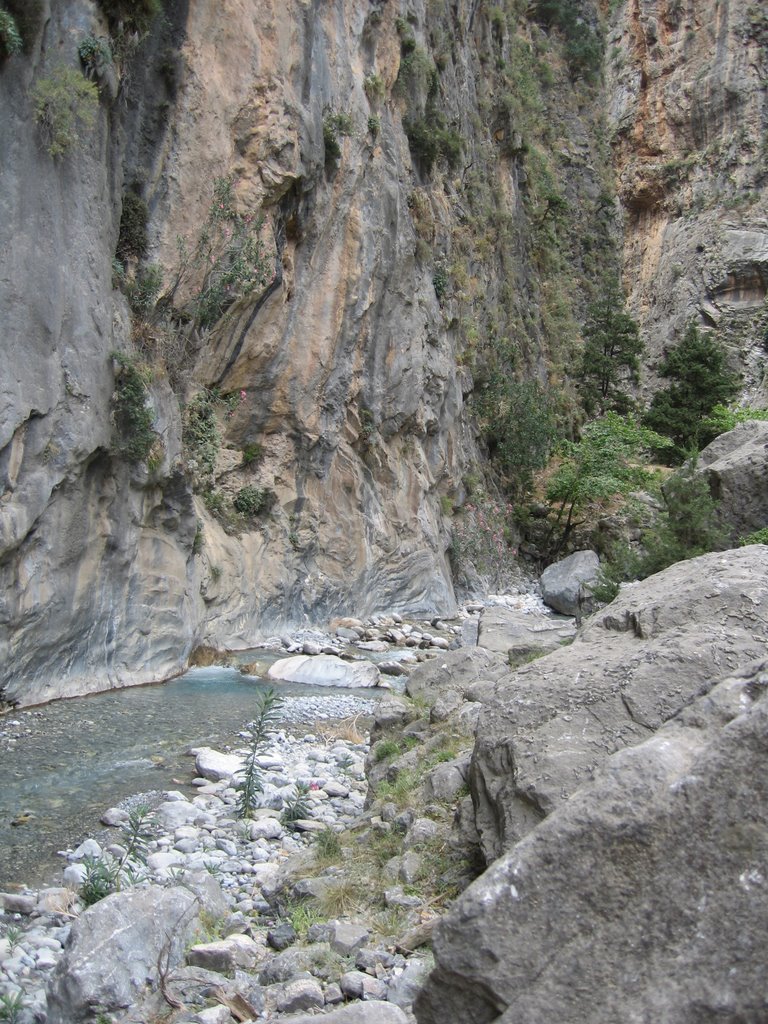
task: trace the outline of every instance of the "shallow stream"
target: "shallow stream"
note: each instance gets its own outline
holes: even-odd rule
[[[99,817],[109,807],[134,794],[171,788],[191,792],[193,762],[187,753],[190,747],[228,744],[254,715],[256,696],[270,684],[230,668],[193,669],[174,681],[158,685],[127,688],[9,713],[0,720],[0,891],[51,881],[67,864],[56,852],[100,830]],[[378,699],[381,690],[344,690],[279,683],[279,692],[287,697],[285,724],[298,720],[310,722],[323,717],[323,701],[333,707],[330,697]]]

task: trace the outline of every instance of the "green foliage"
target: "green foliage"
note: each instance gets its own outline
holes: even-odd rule
[[[385,87],[382,79],[378,74],[372,73],[365,77],[363,84],[366,95],[370,101],[374,101],[381,100],[385,94]]]
[[[380,133],[381,127],[381,118],[377,115],[372,115],[368,117],[367,124],[368,131],[372,138],[375,140]]]
[[[23,47],[23,41],[17,25],[16,19],[9,11],[0,9],[0,58],[14,55],[20,53]]]
[[[262,460],[264,456],[264,450],[263,445],[257,442],[253,442],[245,445],[242,451],[242,466],[248,467],[256,464]]]
[[[293,826],[297,820],[309,818],[311,810],[311,804],[308,798],[309,791],[309,787],[306,783],[297,782],[294,787],[295,791],[293,796],[286,801],[280,820],[284,825]]]
[[[502,353],[497,353],[498,357],[491,360],[487,375],[476,395],[476,406],[483,436],[488,446],[489,456],[503,475],[511,493],[520,496],[530,487],[534,471],[545,465],[554,440],[555,428],[553,415],[545,389],[536,380],[519,380],[514,377]]]
[[[332,863],[337,861],[341,858],[342,852],[341,842],[337,833],[332,828],[328,827],[316,835],[315,842],[315,850],[317,858],[326,863]]]
[[[97,77],[101,70],[112,63],[113,57],[109,43],[105,40],[101,39],[89,34],[83,38],[78,47],[78,54],[89,78]]]
[[[53,69],[49,75],[37,79],[31,90],[34,115],[50,155],[55,158],[64,155],[82,143],[82,133],[94,128],[98,106],[98,89],[94,83],[85,79],[76,69],[60,65]]]
[[[636,322],[624,310],[624,298],[616,280],[608,284],[601,298],[588,308],[588,317],[585,327],[585,343],[580,367],[577,372],[578,382],[586,412],[590,416],[613,411],[623,414],[629,412],[634,403],[625,388],[639,382],[640,358],[644,348]]]
[[[747,546],[753,544],[763,544],[768,545],[768,525],[752,533],[741,538],[739,542],[740,546]]]
[[[337,113],[330,111],[325,114],[323,125],[323,136],[325,151],[325,162],[327,166],[335,164],[341,158],[341,148],[338,141],[339,136],[351,136],[354,132],[354,123],[350,114],[342,113]]]
[[[643,530],[639,549],[621,543],[611,553],[611,557],[601,568],[599,583],[591,590],[599,601],[610,601],[617,595],[620,582],[645,578],[683,560],[724,548],[727,544],[726,533],[718,520],[717,505],[712,497],[706,477],[697,472],[694,458],[669,478],[661,489],[665,508],[649,527]]]
[[[79,893],[84,903],[89,906],[128,885],[134,884],[139,880],[133,864],[146,864],[150,840],[156,835],[156,821],[147,804],[139,804],[129,810],[128,822],[121,826],[121,844],[125,851],[119,860],[114,859],[108,860],[86,856],[83,861],[86,871]]]
[[[112,419],[115,438],[114,451],[131,462],[146,461],[159,437],[153,429],[154,417],[148,405],[149,394],[147,385],[148,379],[147,371],[124,353],[112,353],[116,365],[114,390],[112,396]]]
[[[602,38],[598,28],[591,25],[587,22],[584,11],[580,10],[581,5],[573,0],[535,0],[533,7],[534,14],[538,21],[547,27],[557,29],[563,34],[565,41],[565,55],[573,79],[582,78],[593,83],[599,76],[604,46]]]
[[[163,8],[162,0],[98,0],[99,5],[108,19],[112,30],[126,32],[143,34],[147,32],[155,19],[161,12]]]
[[[695,324],[691,324],[682,340],[666,357],[659,368],[659,374],[672,381],[666,388],[656,393],[643,419],[645,426],[672,440],[672,444],[667,446],[666,454],[672,463],[680,463],[691,453],[713,438],[705,426],[705,420],[713,411],[715,406],[727,404],[738,392],[739,377],[728,369],[724,350],[713,336],[699,332]]]
[[[559,447],[559,464],[549,482],[546,498],[555,511],[552,533],[552,554],[556,555],[566,547],[574,529],[587,520],[596,521],[600,512],[612,501],[624,497],[647,482],[649,473],[640,461],[652,449],[663,449],[670,443],[649,429],[639,426],[632,417],[621,417],[612,411],[586,425],[579,442],[563,441]]]
[[[163,284],[162,268],[157,264],[150,264],[139,269],[134,277],[127,285],[127,296],[133,312],[140,318],[148,317],[155,305]]]
[[[0,0],[2,10],[12,18],[17,32],[20,37],[24,53],[30,54],[34,47],[46,16],[46,0],[4,0]],[[2,44],[0,40],[0,56],[2,53]]]
[[[247,485],[237,491],[233,501],[233,507],[240,514],[249,518],[255,517],[270,510],[276,499],[274,492],[267,488],[261,488],[251,485]]]
[[[256,718],[249,725],[251,736],[249,747],[237,784],[238,794],[237,812],[239,817],[250,817],[256,806],[258,795],[263,791],[262,772],[258,760],[268,745],[271,736],[279,723],[283,700],[270,688],[258,697]]]
[[[146,255],[148,242],[147,225],[149,214],[147,203],[135,192],[129,189],[123,197],[118,243],[116,247],[116,256],[122,261],[132,258],[140,260]],[[154,302],[160,285],[153,298],[147,296],[144,303],[146,312],[147,300]]]
[[[445,261],[440,261],[436,264],[433,276],[433,284],[438,301],[442,303],[447,293],[449,280],[448,273]]]
[[[190,311],[196,328],[201,329],[212,328],[236,300],[251,294],[264,286],[268,276],[268,261],[258,233],[260,222],[255,222],[250,215],[238,213],[233,180],[230,176],[214,180],[213,198],[208,217],[198,237],[194,250],[189,253],[184,243],[179,243],[181,265],[173,291],[190,271],[203,269],[205,274],[202,284],[192,301]]]
[[[6,993],[0,995],[0,1021],[8,1022],[8,1024],[21,1024],[22,1018],[22,1014],[26,1007],[25,1001],[21,992],[12,994]]]
[[[375,763],[399,755],[402,750],[398,741],[393,739],[385,739],[378,742],[375,746],[373,752],[373,759]]]
[[[196,472],[201,480],[207,482],[212,480],[221,441],[221,437],[216,420],[216,405],[220,401],[217,391],[203,390],[189,402],[184,411],[182,441],[187,454],[187,467]]]
[[[463,150],[463,139],[454,129],[447,127],[445,116],[440,112],[433,109],[423,116],[408,117],[402,122],[412,156],[416,160],[424,174],[429,175],[439,157],[443,157],[451,168],[459,164]]]
[[[711,439],[731,430],[741,423],[752,421],[768,421],[768,410],[745,407],[740,408],[718,404],[712,409],[710,414],[703,419],[702,424],[703,436]]]

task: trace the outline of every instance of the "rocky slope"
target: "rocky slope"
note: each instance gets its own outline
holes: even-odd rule
[[[502,449],[512,475],[533,440],[543,387],[563,428],[578,415],[571,383],[585,304],[622,260],[635,312],[655,356],[694,313],[720,329],[759,397],[766,280],[764,132],[765,23],[758,6],[739,0],[710,5],[632,0],[612,11],[606,59],[611,124],[605,124],[595,9],[589,2],[569,30],[520,3],[439,2],[225,3],[213,9],[172,0],[139,40],[117,0],[4,0],[18,16],[25,50],[0,61],[0,123],[4,148],[0,260],[4,373],[0,431],[1,695],[21,703],[166,677],[184,666],[195,645],[244,646],[268,629],[345,612],[368,614],[379,608],[448,613],[454,607],[448,510],[459,508],[482,476],[485,447]],[[88,73],[100,87],[95,122],[65,154],[50,156],[35,95],[63,69]],[[112,352],[128,353],[144,389],[155,442],[129,458],[118,406],[128,387]],[[114,56],[78,59],[83,42],[110,38]],[[242,244],[259,264],[244,286]],[[189,418],[208,403],[194,444]],[[524,410],[500,428],[498,409]],[[247,512],[233,512],[233,500],[244,491]]]

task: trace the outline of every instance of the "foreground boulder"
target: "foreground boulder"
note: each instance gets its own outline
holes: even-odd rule
[[[717,438],[700,453],[697,468],[706,475],[713,497],[719,502],[718,513],[721,521],[728,531],[734,544],[741,537],[768,526],[768,421],[747,421]]]
[[[437,967],[415,1005],[418,1024],[513,1024],[633,1022],[760,1024],[768,1018],[765,953],[768,942],[768,778],[764,757],[768,744],[768,661],[719,684],[646,742],[610,757],[594,783],[585,786],[469,887],[436,929],[434,944]]]
[[[755,545],[731,551],[711,554],[683,562],[626,589],[612,604],[591,618],[573,644],[482,687],[475,685],[474,698],[486,701],[478,725],[470,775],[477,827],[487,862],[507,850],[568,798],[614,751],[643,741],[697,695],[703,685],[763,656],[768,642],[768,546]]]
[[[316,656],[300,655],[276,661],[267,671],[270,679],[317,685],[357,688],[367,688],[379,685],[380,679],[379,670],[373,663],[363,660],[350,663],[334,655],[321,655]]]
[[[547,567],[542,574],[540,581],[543,602],[562,614],[576,617],[588,612],[594,608],[594,602],[590,596],[590,585],[597,583],[600,566],[599,557],[593,550],[577,551],[566,558]]]
[[[117,1012],[138,1002],[160,984],[160,969],[167,971],[183,962],[185,946],[193,941],[199,929],[201,911],[216,918],[227,912],[227,905],[218,884],[210,875],[187,876],[184,887],[161,888],[156,886],[130,889],[109,896],[92,906],[73,924],[69,941],[49,983],[47,1024],[79,1024],[93,1021],[94,1006],[105,1013]]]

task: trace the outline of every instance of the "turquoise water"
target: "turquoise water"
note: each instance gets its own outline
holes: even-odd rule
[[[253,716],[256,698],[269,684],[231,668],[194,669],[177,679],[160,685],[129,688],[52,703],[43,707],[11,712],[0,719],[0,764],[0,890],[51,881],[67,863],[55,853],[100,830],[99,818],[106,808],[135,793],[172,788],[192,793],[193,761],[187,754],[190,747],[236,743],[236,735]],[[356,695],[369,699],[379,697],[375,691],[354,691],[281,684],[279,691],[288,697]],[[22,734],[14,744],[7,741],[10,734]],[[290,721],[290,699],[285,721]]]

